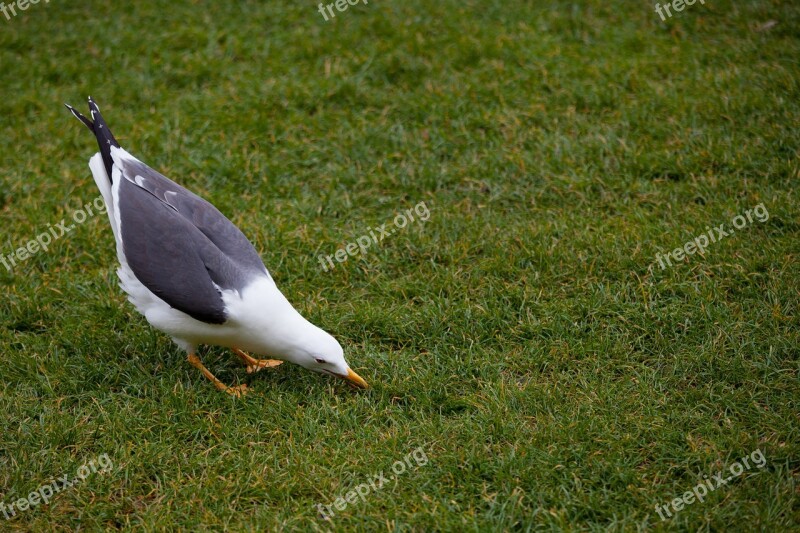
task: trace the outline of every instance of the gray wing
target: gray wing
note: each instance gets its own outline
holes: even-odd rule
[[[235,290],[240,292],[257,277],[269,277],[261,258],[243,233],[211,204],[142,163],[124,158],[114,158],[122,174],[119,184],[117,215],[121,221],[123,253],[135,276],[152,292],[172,307],[204,322],[220,324],[226,321],[226,313],[220,290]]]

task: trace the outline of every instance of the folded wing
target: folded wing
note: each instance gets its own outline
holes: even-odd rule
[[[241,231],[211,204],[165,177],[120,149],[112,148],[114,163],[114,185],[117,190],[117,209],[125,258],[137,279],[152,292],[171,306],[203,322],[221,324],[227,319],[221,290],[241,291],[257,277],[270,277],[259,255]]]

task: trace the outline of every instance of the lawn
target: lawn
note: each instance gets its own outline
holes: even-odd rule
[[[0,161],[0,428],[0,531],[249,531],[800,530],[800,208],[800,4],[788,1],[699,0],[662,21],[651,1],[361,1],[325,20],[314,2],[242,1],[48,1],[29,4],[0,19],[0,131],[5,142]],[[289,364],[251,375],[227,349],[205,346],[198,355],[224,382],[249,384],[250,394],[240,399],[216,391],[167,336],[151,328],[118,287],[113,237],[106,216],[91,207],[98,193],[86,164],[97,148],[92,137],[62,106],[65,101],[84,110],[88,94],[96,99],[122,147],[214,204],[248,235],[283,292],[305,316],[340,340],[350,365],[372,385],[366,392]],[[384,224],[394,232],[370,247],[324,269],[328,257]],[[399,227],[397,216],[422,204],[430,214]],[[21,249],[43,233],[53,237],[48,245]]]

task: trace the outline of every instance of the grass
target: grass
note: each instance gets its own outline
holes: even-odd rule
[[[0,131],[6,140],[0,175],[1,254],[7,255],[98,196],[86,165],[95,148],[90,135],[61,106],[95,96],[123,147],[214,203],[250,236],[282,290],[304,314],[342,341],[350,364],[374,386],[364,394],[289,364],[251,376],[226,350],[209,347],[200,355],[226,383],[248,382],[253,392],[241,401],[216,392],[166,336],[151,329],[117,287],[113,241],[106,217],[97,215],[10,271],[0,265],[0,428],[0,501],[8,504],[107,452],[114,467],[1,524],[2,530],[444,530],[799,530],[800,522],[799,242],[800,8],[793,2],[706,0],[662,22],[649,2],[378,1],[356,5],[326,23],[312,2],[54,2],[34,4],[8,21],[0,15]],[[323,272],[317,256],[326,255],[423,200],[431,210],[428,222],[411,224],[364,254]],[[654,258],[762,203],[771,215],[669,268],[658,268]],[[754,468],[663,522],[654,510],[759,448],[767,466]],[[326,521],[315,510],[382,472],[420,446],[429,459]]]

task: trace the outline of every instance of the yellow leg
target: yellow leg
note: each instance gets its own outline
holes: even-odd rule
[[[237,348],[233,348],[234,353],[247,365],[247,372],[250,373],[257,372],[265,368],[269,368],[278,366],[284,362],[280,360],[271,360],[273,359],[259,360],[254,358]]]
[[[188,362],[193,366],[201,371],[215,386],[219,390],[227,392],[237,397],[239,397],[247,392],[247,385],[244,384],[233,387],[229,387],[224,384],[209,371],[202,363],[197,355],[193,353],[189,353],[187,358]]]

